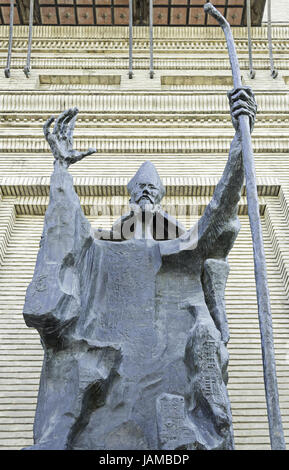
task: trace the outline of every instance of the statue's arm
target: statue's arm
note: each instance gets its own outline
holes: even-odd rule
[[[87,152],[78,152],[73,149],[73,131],[78,110],[74,108],[64,112],[58,118],[55,123],[53,132],[50,132],[50,127],[55,118],[51,117],[44,125],[44,133],[54,156],[54,169],[50,183],[50,195],[49,204],[45,216],[43,231],[33,279],[27,290],[24,311],[24,315],[27,325],[36,327],[41,334],[51,336],[78,316],[79,298],[78,272],[79,264],[85,252],[92,242],[91,227],[82,210],[78,196],[73,188],[73,179],[67,170],[69,165],[96,151],[90,148]]]
[[[51,133],[50,127],[55,118],[50,116],[43,128],[45,137],[51,148],[54,158],[54,169],[50,183],[50,198],[48,208],[46,212],[41,247],[45,253],[45,257],[47,261],[60,263],[63,259],[69,255],[74,257],[74,261],[77,262],[91,235],[91,230],[90,225],[83,213],[78,196],[75,191],[73,184],[73,179],[67,170],[70,165],[95,152],[96,149],[89,149],[85,152],[79,152],[73,149],[73,135],[75,123],[78,112],[78,108],[72,108],[62,113],[55,122],[54,128]]]
[[[222,176],[215,190],[212,198],[198,224],[198,244],[205,256],[211,256],[210,252],[218,239],[226,240],[225,231],[231,232],[237,224],[236,223],[238,207],[238,203],[240,199],[244,178],[244,172],[242,154],[241,138],[238,120],[238,116],[242,114],[248,115],[250,119],[251,131],[253,130],[257,108],[253,92],[250,87],[244,87],[240,89],[234,90],[228,94],[230,103],[232,122],[236,132],[230,147],[229,157]],[[230,233],[228,240],[233,239]]]

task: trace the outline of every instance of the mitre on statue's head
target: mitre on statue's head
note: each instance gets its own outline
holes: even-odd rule
[[[136,235],[136,224],[138,221],[138,209],[150,213],[154,216],[146,220],[148,230],[145,236],[140,236],[140,238],[152,238],[156,240],[166,240],[176,238],[180,236],[186,232],[186,228],[181,225],[177,220],[162,209],[159,204],[166,192],[155,166],[150,161],[146,161],[140,167],[134,176],[129,182],[127,187],[130,197],[130,212],[122,216],[114,223],[110,233],[113,240],[116,240],[118,236],[120,240],[127,240],[131,238],[138,238]],[[151,237],[147,237],[149,231]]]
[[[129,182],[127,186],[128,191],[133,200],[134,193],[139,191],[141,186],[145,184],[154,186],[158,190],[157,195],[155,198],[155,203],[159,203],[165,194],[165,189],[160,178],[158,173],[153,163],[146,161],[140,167],[134,176]]]

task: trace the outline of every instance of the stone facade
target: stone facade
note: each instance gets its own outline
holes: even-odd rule
[[[42,351],[37,333],[25,326],[22,314],[25,292],[32,277],[42,229],[43,217],[48,201],[49,181],[53,159],[42,133],[42,125],[48,117],[76,105],[80,111],[76,127],[75,146],[80,150],[96,146],[99,151],[71,168],[85,214],[95,227],[110,227],[127,201],[126,185],[142,162],[150,159],[157,167],[168,192],[163,205],[186,208],[177,218],[188,227],[203,212],[223,171],[233,133],[226,93],[232,86],[229,64],[224,36],[220,28],[161,28],[155,27],[155,79],[149,79],[149,30],[145,27],[134,27],[134,78],[128,80],[128,29],[124,27],[35,27],[32,50],[32,72],[30,80],[23,75],[29,27],[17,26],[14,33],[11,79],[0,78],[0,266],[0,324],[1,346],[0,395],[0,449],[18,449],[32,444],[32,430],[42,359]],[[283,18],[273,16],[273,38],[275,65],[280,73],[275,80],[271,79],[265,26],[252,28],[255,81],[249,78],[246,28],[233,28],[244,83],[253,87],[259,107],[253,138],[260,205],[271,296],[280,400],[285,436],[289,437],[289,402],[288,398],[289,370],[289,255],[288,247],[289,195],[289,71],[289,19]],[[253,259],[246,200],[244,194],[238,207],[242,228],[229,260],[231,268],[226,293],[227,311],[231,337],[229,345],[230,359],[228,388],[231,401],[236,445],[237,449],[266,449],[270,447],[266,412],[253,266]],[[8,26],[0,26],[0,63],[4,71],[6,59]]]

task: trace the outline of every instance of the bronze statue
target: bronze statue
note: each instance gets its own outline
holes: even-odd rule
[[[161,209],[160,203],[165,191],[155,168],[150,162],[144,163],[128,185],[131,208],[109,231],[94,232],[84,215],[70,175],[67,170],[70,165],[93,153],[95,148],[83,153],[73,150],[73,132],[78,109],[69,109],[58,117],[51,133],[52,117],[44,124],[44,133],[55,159],[50,191],[50,199],[33,280],[28,287],[24,309],[24,317],[27,325],[39,331],[45,353],[34,428],[35,449],[234,449],[230,404],[226,388],[228,355],[226,347],[229,337],[224,300],[224,291],[229,270],[227,257],[239,231],[237,212],[244,176],[238,119],[239,115],[248,115],[253,130],[256,111],[254,95],[249,87],[242,87],[229,93],[232,121],[236,132],[231,145],[228,162],[212,199],[198,223],[187,231],[172,217]],[[164,228],[159,236],[158,226]]]

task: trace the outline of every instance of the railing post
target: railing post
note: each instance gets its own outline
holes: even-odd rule
[[[278,71],[275,69],[274,64],[273,54],[272,37],[271,17],[271,0],[267,0],[267,17],[268,15],[267,22],[267,28],[268,40],[269,54],[270,60],[271,76],[275,79],[278,75]]]
[[[30,67],[31,59],[31,53],[32,39],[33,19],[33,14],[34,0],[30,0],[29,22],[29,29],[28,44],[27,57],[26,64],[24,68],[24,74],[25,74],[27,78],[29,78],[31,70],[31,65]]]
[[[10,21],[9,34],[8,51],[6,67],[4,71],[5,77],[8,78],[10,77],[11,55],[12,53],[13,30],[14,16],[14,0],[10,0]]]

